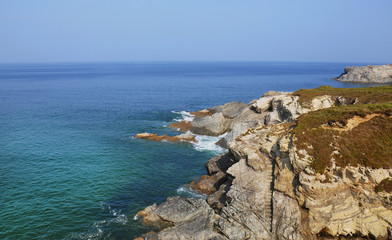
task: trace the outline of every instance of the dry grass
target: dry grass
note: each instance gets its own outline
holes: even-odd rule
[[[297,138],[296,143],[298,150],[305,149],[313,159],[311,166],[318,172],[322,173],[327,168],[331,166],[331,160],[332,156],[336,160],[336,164],[343,167],[349,165],[355,166],[360,165],[375,168],[392,168],[392,103],[374,104],[356,105],[335,107],[312,112],[299,118],[294,132]],[[349,119],[355,116],[364,117],[369,114],[380,114],[358,125],[352,129],[347,131],[338,131],[334,130],[335,126],[345,127]],[[334,128],[327,128],[324,126],[333,126]],[[338,153],[334,154],[335,149]]]
[[[319,96],[325,95],[329,95],[336,98],[340,96],[352,101],[356,99],[358,100],[358,104],[362,104],[383,103],[392,102],[392,85],[387,86],[374,87],[356,88],[335,88],[328,86],[322,86],[318,88],[312,89],[301,89],[293,93],[300,97],[299,102],[303,105],[310,103],[313,98]]]
[[[384,191],[390,193],[392,193],[392,180],[390,177],[389,179],[385,179],[380,182],[375,188],[375,192],[380,192]]]

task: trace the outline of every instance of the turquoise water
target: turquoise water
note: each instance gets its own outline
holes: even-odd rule
[[[217,154],[217,149],[201,150],[202,146],[183,143],[166,143],[152,142],[132,138],[136,133],[145,132],[174,135],[175,131],[167,127],[174,119],[182,118],[177,112],[184,110],[193,111],[235,100],[248,102],[269,90],[288,91],[325,85],[339,87],[360,85],[340,83],[330,79],[340,74],[349,63],[281,63],[245,62],[198,62],[174,63],[114,63],[76,64],[4,64],[0,66],[0,239],[131,239],[150,230],[132,218],[138,211],[155,202],[162,202],[169,196],[192,193],[184,191],[186,184],[205,173],[204,164],[209,158]]]

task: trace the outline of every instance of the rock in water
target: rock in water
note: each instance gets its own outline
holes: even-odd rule
[[[345,72],[335,79],[339,81],[345,82],[349,82],[372,83],[392,83],[392,63],[387,65],[383,65],[373,66],[370,65],[361,67],[346,67]]]
[[[189,132],[175,136],[168,136],[164,134],[165,135],[158,136],[157,134],[147,133],[140,133],[135,135],[135,138],[144,139],[155,141],[162,141],[179,142],[183,141],[192,142],[197,142],[196,138],[195,140],[195,135]]]

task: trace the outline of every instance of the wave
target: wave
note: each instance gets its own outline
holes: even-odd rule
[[[111,224],[119,224],[123,226],[125,226],[129,221],[129,217],[120,210],[114,209],[109,205],[105,203],[100,203],[101,207],[105,212],[109,213],[112,217],[108,217],[110,218],[106,220],[97,221],[92,224],[91,229],[86,232],[77,233],[73,233],[67,236],[65,239],[70,240],[86,240],[86,239],[90,240],[101,239],[106,238],[111,236],[111,232],[106,230]]]
[[[196,135],[195,138],[198,141],[194,143],[192,143],[194,148],[198,151],[211,151],[218,154],[224,153],[227,150],[217,145],[216,144],[217,141],[226,136],[226,134],[222,134],[224,135],[216,136],[217,137],[201,135]]]
[[[188,187],[185,187],[183,186],[177,189],[177,194],[184,197],[199,198],[207,199],[207,195],[195,192],[194,190]]]
[[[225,136],[227,135],[225,134],[218,136],[215,137],[211,136],[199,135],[195,134],[195,137],[197,141],[196,143],[192,143],[194,148],[198,151],[211,151],[217,154],[220,154],[225,152],[226,150],[223,148],[215,144],[218,141]],[[173,119],[173,120],[178,122],[183,121],[188,121],[186,122],[193,121],[195,117],[195,116],[189,112],[185,111],[174,111],[174,110],[170,112],[181,115],[181,117]]]
[[[194,120],[195,116],[189,112],[185,111],[179,111],[181,112],[176,111],[172,110],[174,111],[170,111],[173,113],[178,114],[181,116],[178,118],[173,119],[173,121],[179,122],[184,121],[189,122]]]
[[[87,233],[73,233],[65,237],[64,240],[89,240],[102,239],[103,234],[103,230],[99,228],[98,228],[93,231],[91,231]]]

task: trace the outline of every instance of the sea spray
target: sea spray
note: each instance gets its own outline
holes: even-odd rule
[[[192,144],[194,148],[198,151],[210,151],[217,154],[220,154],[226,151],[225,149],[221,147],[216,144],[220,139],[226,136],[226,132],[225,134],[218,136],[213,136],[199,135],[195,134],[195,139],[196,137],[197,142],[193,143]],[[188,122],[193,121],[195,116],[190,113],[191,112],[183,111],[170,111],[173,113],[178,114],[181,116],[172,120],[178,122],[182,121],[186,121]]]
[[[207,197],[207,195],[199,193],[198,193],[191,188],[190,187],[182,186],[181,187],[177,189],[177,193],[179,196],[195,198],[201,198],[206,199]]]
[[[228,151],[227,150],[217,145],[216,142],[217,142],[222,138],[226,136],[226,134],[222,134],[224,135],[216,136],[217,137],[201,135],[196,135],[195,138],[198,141],[194,143],[192,143],[194,148],[198,151],[209,151],[213,152],[217,154],[220,154],[226,151]]]
[[[188,122],[193,121],[195,116],[189,112],[185,111],[179,111],[181,112],[175,111],[174,110],[170,112],[180,115],[181,116],[172,120],[178,122],[184,121]]]

